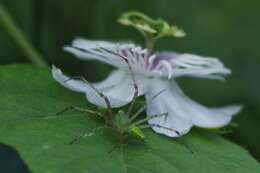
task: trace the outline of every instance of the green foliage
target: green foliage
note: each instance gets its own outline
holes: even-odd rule
[[[16,43],[26,56],[25,57],[29,60],[36,65],[43,67],[47,67],[47,65],[43,59],[30,43],[24,35],[23,33],[17,25],[16,25],[8,11],[5,8],[1,3],[0,5],[0,25],[3,26],[3,27],[8,35],[12,38],[14,43]]]
[[[156,134],[150,130],[146,130],[147,143],[142,145],[133,144],[123,145],[118,145],[115,134],[106,129],[101,129],[104,122],[94,116],[83,114],[76,112],[68,112],[59,116],[54,116],[55,113],[70,105],[87,106],[86,100],[82,94],[77,94],[65,89],[52,79],[49,69],[41,69],[27,65],[19,65],[15,66],[2,66],[0,69],[0,106],[0,141],[16,148],[31,170],[38,173],[56,172],[79,172],[101,173],[106,172],[120,173],[124,172],[133,173],[141,172],[168,173],[176,172],[185,173],[192,173],[196,172],[205,173],[211,172],[212,173],[256,173],[260,172],[260,166],[244,149],[222,138],[206,132],[194,131],[188,135],[180,139],[169,138]],[[68,143],[84,132],[84,138],[73,144]],[[192,154],[182,143],[183,141],[194,153]],[[101,128],[98,131],[92,129]]]

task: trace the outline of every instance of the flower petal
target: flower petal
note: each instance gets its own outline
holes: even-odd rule
[[[172,73],[179,73],[176,75],[185,76],[198,77],[202,78],[217,79],[223,80],[225,75],[231,74],[230,70],[224,67],[223,63],[221,62],[216,58],[204,57],[196,55],[190,54],[184,54],[179,56],[178,56],[176,61],[179,61],[179,63],[183,63],[185,65],[179,65],[185,70],[181,69],[175,69],[177,70]]]
[[[55,80],[65,87],[69,89],[77,92],[81,92],[85,93],[89,88],[83,81],[79,80],[72,79],[72,78],[67,76],[63,74],[61,70],[57,68],[53,65],[52,68],[52,74]]]
[[[179,54],[175,53],[171,52],[173,53],[158,53],[155,58],[152,66],[154,71],[158,70],[159,68],[162,72],[162,75],[166,77],[172,76],[174,77],[187,76],[203,78],[216,79],[223,80],[225,75],[227,75],[231,73],[231,71],[224,66],[217,58],[203,57],[198,55],[190,54]],[[169,66],[173,67],[171,68],[173,69],[169,70]]]
[[[171,81],[171,91],[174,92],[178,93],[178,102],[183,105],[187,114],[190,115],[191,120],[194,125],[199,127],[208,128],[218,128],[226,125],[231,121],[232,117],[236,114],[241,110],[242,106],[238,105],[229,106],[218,108],[208,108],[192,100],[184,94],[175,81]]]
[[[116,70],[111,73],[104,81],[94,84],[93,85],[95,88],[106,96],[107,96],[110,103],[112,107],[120,107],[130,103],[134,95],[134,88],[132,79],[130,75],[125,72],[121,70]],[[77,92],[81,92],[85,93],[87,98],[90,103],[103,107],[107,107],[104,98],[100,97],[97,92],[83,81],[79,80],[75,80],[63,74],[61,70],[53,66],[52,72],[53,74],[54,79],[56,80],[62,85],[67,88]],[[146,86],[144,80],[140,77],[136,76],[136,80],[138,84],[138,87],[139,95],[143,95],[146,90]]]
[[[206,128],[216,128],[224,126],[228,124],[231,120],[233,115],[237,113],[241,110],[241,106],[229,106],[222,108],[208,108],[201,105],[193,101],[186,96],[179,87],[175,81],[169,82],[158,79],[153,79],[153,85],[150,85],[149,91],[147,92],[146,97],[147,101],[148,101],[161,90],[165,89],[167,90],[160,95],[148,106],[147,111],[147,115],[151,116],[157,114],[168,113],[168,118],[162,117],[152,119],[149,123],[158,124],[165,127],[172,128],[178,131],[182,135],[188,132],[193,125]],[[156,128],[155,126],[154,130],[159,133],[164,134],[168,136],[175,137],[180,135],[173,132],[163,128]]]
[[[125,105],[132,101],[132,100],[134,96],[134,88],[133,81],[130,75],[118,70],[118,73],[124,73],[124,75],[122,75],[121,80],[116,80],[119,82],[115,82],[113,79],[115,76],[110,75],[109,77],[102,82],[93,85],[106,96],[107,96],[109,100],[112,107],[120,107]],[[103,98],[100,98],[98,94],[95,92],[88,92],[87,95],[87,99],[92,103],[99,106],[106,107],[106,105]],[[146,91],[146,86],[145,79],[141,78],[142,77],[135,76],[135,79],[137,83],[138,87],[138,96],[143,95]]]
[[[146,49],[142,49],[142,48],[132,43],[115,43],[103,41],[94,41],[81,39],[77,39],[73,41],[72,46],[68,46],[64,48],[67,51],[75,55],[80,59],[85,60],[98,60],[116,67],[121,68],[128,69],[128,67],[124,60],[123,61],[122,57],[126,58],[131,65],[134,71],[144,71],[145,69],[145,62],[147,57],[148,59],[148,54]]]
[[[185,134],[189,131],[192,126],[192,123],[188,113],[187,115],[185,110],[186,108],[184,105],[180,104],[178,100],[179,94],[171,90],[169,85],[167,81],[165,81],[158,79],[154,79],[150,81],[151,83],[148,92],[145,94],[146,100],[149,104],[146,110],[147,115],[150,116],[166,113],[168,113],[168,116],[164,117],[159,117],[149,120],[149,124],[156,124],[162,126],[162,128],[158,127],[152,127],[156,132],[162,134],[166,135],[170,137],[177,137]],[[152,101],[149,101],[162,90],[166,90],[163,92]],[[170,128],[174,129],[174,130],[170,130],[166,128]],[[180,133],[179,134],[174,131],[175,130],[176,130]]]

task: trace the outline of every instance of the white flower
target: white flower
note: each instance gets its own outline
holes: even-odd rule
[[[157,124],[167,128],[151,127],[158,133],[173,137],[177,137],[187,133],[193,125],[205,128],[216,128],[221,127],[229,123],[234,115],[241,110],[241,106],[237,105],[218,108],[207,108],[193,101],[184,94],[174,79],[175,77],[186,76],[213,79],[224,79],[224,76],[231,73],[230,69],[225,68],[223,64],[216,58],[207,58],[196,55],[188,54],[179,54],[170,52],[162,53],[157,53],[149,56],[146,49],[144,49],[131,43],[114,43],[102,41],[92,41],[80,39],[76,39],[71,46],[65,47],[65,50],[75,55],[80,59],[85,60],[98,60],[113,66],[117,68],[102,82],[94,84],[96,88],[109,98],[112,107],[120,107],[129,103],[132,99],[134,95],[134,88],[132,79],[127,65],[120,56],[127,58],[134,73],[135,79],[138,86],[139,96],[144,95],[147,103],[150,103],[146,109],[147,116],[151,116],[157,114],[168,113],[168,117],[159,117],[149,120],[149,124]],[[53,66],[53,75],[56,80],[64,86],[74,91],[85,93],[88,100],[92,103],[99,106],[106,107],[105,101],[90,87],[80,80],[67,80],[71,78],[67,76],[58,69]],[[149,101],[162,90],[166,90],[153,100]],[[171,128],[177,130],[180,134],[174,133],[176,132],[166,129]]]

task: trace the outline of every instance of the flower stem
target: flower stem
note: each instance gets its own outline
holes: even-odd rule
[[[148,51],[148,54],[151,55],[152,55],[153,51],[154,51],[155,43],[155,39],[151,36],[146,35],[145,38],[145,45]]]
[[[0,2],[0,23],[9,35],[13,40],[19,47],[23,52],[24,53],[26,58],[34,64],[41,67],[47,67],[47,65],[46,63],[40,55],[30,43],[29,40],[27,40],[22,31],[18,28],[8,12]]]

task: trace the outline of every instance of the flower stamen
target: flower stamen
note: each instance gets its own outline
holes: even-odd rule
[[[167,61],[165,60],[161,60],[159,64],[159,66],[167,70],[168,74],[168,79],[171,79],[172,75],[172,69],[171,64]]]

